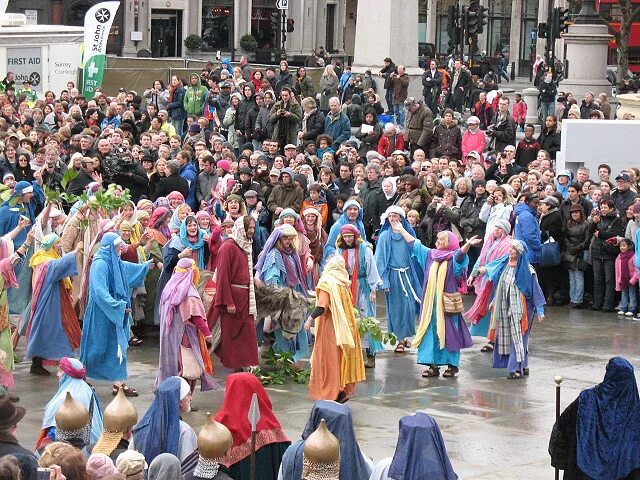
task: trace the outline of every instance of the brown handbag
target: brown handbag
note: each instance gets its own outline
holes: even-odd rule
[[[464,308],[461,293],[459,292],[453,292],[451,293],[443,292],[442,297],[444,312],[447,314],[458,314],[463,312]]]

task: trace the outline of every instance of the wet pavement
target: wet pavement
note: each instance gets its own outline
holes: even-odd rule
[[[507,380],[505,371],[491,369],[491,354],[479,352],[484,340],[476,337],[474,347],[463,351],[459,376],[453,379],[438,378],[423,379],[419,376],[424,367],[417,365],[415,348],[399,355],[390,351],[379,354],[375,371],[367,370],[367,381],[358,385],[356,397],[350,401],[357,437],[364,453],[376,460],[393,455],[397,437],[397,428],[400,417],[420,410],[432,415],[440,425],[454,469],[462,479],[550,479],[553,474],[547,451],[549,435],[555,418],[555,375],[562,375],[562,409],[574,400],[580,391],[601,381],[608,358],[616,355],[625,356],[636,366],[640,365],[640,322],[598,312],[550,307],[544,323],[534,324],[530,345],[530,376],[519,380]],[[24,446],[31,447],[37,438],[44,407],[57,388],[56,376],[44,378],[28,375],[29,363],[23,362],[16,367],[17,392],[28,412],[19,426],[18,435]],[[305,385],[287,385],[267,388],[277,415],[290,439],[298,439],[312,405]],[[151,402],[158,355],[157,337],[145,341],[145,346],[129,349],[129,385],[138,389],[141,395],[133,400],[141,418]],[[224,394],[222,390],[204,393],[196,392],[193,403],[200,410],[183,416],[198,432],[206,411],[218,411]],[[94,382],[104,407],[111,399],[111,385],[106,382]],[[228,371],[217,365],[215,376],[222,386]],[[24,354],[23,339],[17,353]]]

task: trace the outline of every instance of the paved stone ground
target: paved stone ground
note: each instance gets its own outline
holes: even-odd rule
[[[601,381],[606,363],[611,356],[620,355],[639,365],[640,323],[613,315],[553,307],[548,309],[546,322],[533,326],[530,358],[531,376],[518,381],[507,381],[504,370],[492,370],[490,354],[480,353],[481,339],[476,339],[474,347],[463,352],[460,375],[454,379],[423,379],[419,376],[424,367],[415,364],[415,349],[403,355],[387,352],[379,355],[375,372],[367,371],[367,381],[358,386],[356,397],[349,402],[353,412],[356,433],[363,451],[375,460],[394,455],[399,417],[422,410],[436,418],[440,426],[455,470],[463,479],[549,479],[552,475],[547,448],[555,413],[555,375],[563,376],[562,407],[567,406],[581,390]],[[19,427],[19,437],[25,446],[33,445],[38,434],[44,407],[57,388],[56,377],[43,378],[29,375],[27,362],[16,365],[17,392],[28,412]],[[299,437],[313,403],[308,397],[306,385],[287,385],[267,388],[279,418],[291,440]],[[149,338],[145,346],[130,349],[129,383],[142,393],[134,401],[141,417],[151,402],[158,355],[157,338]],[[184,418],[198,431],[206,411],[217,411],[223,399],[223,389],[214,392],[196,393],[194,403],[201,411],[186,414]],[[110,383],[95,382],[103,407],[111,400]],[[222,386],[229,371],[217,366],[215,376]],[[378,299],[380,317],[384,319],[383,299]],[[24,354],[23,340],[17,354]]]

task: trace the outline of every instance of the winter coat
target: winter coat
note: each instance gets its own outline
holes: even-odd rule
[[[585,220],[581,223],[565,222],[563,229],[563,239],[561,245],[561,257],[564,264],[567,268],[573,269],[577,268],[578,261],[582,256],[582,252],[588,248],[591,237],[588,232],[589,222]]]
[[[276,82],[274,86],[274,90],[277,96],[280,97],[280,94],[283,87],[287,86],[292,88],[294,83],[293,75],[288,71],[284,72],[280,72],[277,76]]]
[[[557,94],[557,87],[553,81],[547,83],[544,79],[539,85],[539,90],[540,102],[550,103],[551,102],[555,102],[555,98]]]
[[[391,74],[396,72],[397,68],[395,64],[392,62],[388,65],[383,67],[380,71],[384,78],[384,83],[383,88],[386,90],[393,88],[393,82],[391,78]]]
[[[500,219],[504,220],[511,223],[512,215],[514,210],[513,206],[507,203],[497,203],[492,206],[488,203],[486,203],[486,198],[484,203],[481,207],[479,215],[480,220],[486,224],[485,232],[491,233],[495,227],[495,222]]]
[[[420,104],[420,107],[413,114],[407,110],[405,126],[407,141],[410,145],[416,145],[425,150],[429,148],[433,131],[433,114],[429,108],[424,104]]]
[[[621,217],[624,216],[627,208],[635,202],[635,198],[639,195],[629,189],[623,191],[621,190],[616,190],[611,193],[611,196],[614,201],[616,209]]]
[[[519,167],[526,168],[530,163],[536,159],[538,151],[541,149],[540,143],[532,137],[530,141],[525,138],[519,141],[516,147],[516,155],[515,157],[516,163]]]
[[[619,247],[615,244],[609,244],[605,241],[611,238],[624,235],[624,226],[622,220],[615,211],[605,216],[601,216],[600,220],[597,224],[593,222],[593,216],[589,220],[589,233],[592,237],[590,249],[592,257],[605,260],[614,260],[619,253]],[[597,230],[598,236],[594,235]]]
[[[324,132],[325,124],[325,117],[323,113],[319,110],[315,108],[308,116],[304,115],[302,121],[303,141],[308,141],[310,140],[315,142],[318,136]]]
[[[436,237],[439,232],[447,230],[455,232],[456,229],[459,234],[460,209],[457,207],[450,208],[446,206],[442,205],[437,209],[433,204],[429,204],[426,210],[426,214],[420,223],[419,227],[422,232],[422,236],[425,246],[433,247],[435,242]]]
[[[552,159],[555,159],[557,153],[560,149],[561,143],[561,135],[559,131],[557,131],[557,127],[555,127],[549,131],[544,127],[537,140],[540,144],[541,148],[549,153]]]
[[[295,82],[293,89],[295,94],[300,98],[300,101],[305,98],[310,97],[316,100],[316,92],[313,80],[309,76],[305,75],[305,77],[301,80],[296,77]]]
[[[455,122],[448,126],[443,122],[435,127],[431,141],[431,157],[438,156],[447,155],[451,158],[460,159],[462,152],[461,153],[462,135],[461,130]]]
[[[500,119],[499,112],[496,111],[492,125],[493,125],[493,140],[490,144],[490,148],[497,150],[501,153],[507,145],[516,145],[516,125],[511,115],[507,113],[504,119]]]
[[[229,107],[226,112],[223,118],[222,123],[223,127],[228,130],[227,141],[235,148],[239,148],[238,141],[238,137],[235,128],[235,121],[237,113],[237,108]]]
[[[194,73],[189,76],[190,81],[194,77],[198,77],[198,84],[195,86],[189,85],[185,91],[183,103],[185,112],[189,115],[202,116],[204,109],[204,105],[208,95],[208,89],[200,84],[200,76]]]
[[[121,172],[115,176],[114,181],[124,189],[128,189],[130,193],[133,202],[136,204],[142,195],[147,195],[148,185],[148,177],[143,167],[137,163],[132,162],[130,163],[121,163]]]
[[[151,200],[155,201],[160,197],[167,197],[171,192],[176,191],[180,192],[184,198],[187,198],[189,191],[189,182],[183,178],[178,174],[173,174],[167,177],[163,177],[159,180],[158,185],[153,196],[152,196]]]
[[[573,204],[568,198],[561,202],[560,207],[561,212],[564,223],[570,219],[570,209]],[[590,215],[593,208],[593,204],[590,201],[583,197],[581,197],[577,203],[582,206],[583,210],[583,214],[585,218],[589,218]]]
[[[300,209],[304,200],[304,192],[302,187],[292,180],[289,185],[280,184],[274,187],[268,197],[267,208],[274,217],[274,213],[277,208],[291,208],[296,212],[300,211]]]
[[[254,129],[255,131],[252,136],[257,140],[261,141],[268,138],[272,138],[273,128],[269,120],[271,113],[271,109],[264,104],[260,109],[257,116]]]
[[[363,121],[363,110],[360,96],[357,94],[353,94],[352,99],[352,103],[347,106],[345,113],[349,120],[351,128],[357,128],[361,126]]]
[[[373,183],[366,179],[358,195],[363,200],[363,220],[365,228],[368,232],[373,232],[380,228],[380,216],[384,213],[386,201],[382,187],[382,178],[380,177]]]
[[[615,287],[616,291],[620,291],[624,290],[623,285],[627,284],[622,277],[622,260],[619,254],[615,261],[615,273],[616,285]],[[636,258],[633,254],[628,260],[628,268],[630,275],[628,282],[632,285],[637,285],[639,280],[638,269],[636,265]]]
[[[188,182],[189,186],[188,193],[185,198],[185,202],[191,206],[195,212],[198,208],[195,196],[197,176],[198,176],[197,171],[195,167],[192,163],[188,163],[182,167],[180,171],[180,176]]]
[[[260,112],[260,109],[255,103],[251,105],[251,108],[246,112],[245,119],[245,125],[244,129],[245,135],[245,140],[248,142],[253,140],[260,141],[265,138],[258,138],[259,135],[256,135],[256,131],[255,128],[257,119]]]
[[[490,125],[493,119],[494,112],[492,107],[490,103],[485,101],[482,105],[479,101],[475,104],[474,109],[475,115],[479,118],[480,122],[480,130],[486,130],[488,125]]]
[[[486,203],[487,194],[486,193],[479,197],[472,194],[466,196],[460,206],[460,223],[461,234],[466,238],[470,238],[475,235],[483,238],[485,234],[486,224],[480,217],[480,211]]]
[[[536,264],[540,262],[541,250],[541,242],[540,227],[536,217],[536,212],[528,205],[524,203],[518,203],[515,208],[516,217],[514,231],[513,235],[515,239],[522,241],[527,247],[527,259],[529,263]]]
[[[479,129],[473,134],[470,130],[466,130],[462,137],[461,144],[462,160],[464,161],[469,152],[474,151],[480,154],[481,161],[483,158],[483,154],[486,149],[486,136],[484,131]]]
[[[320,80],[320,90],[321,94],[320,101],[320,109],[323,111],[329,111],[329,99],[338,96],[338,80],[337,76],[325,76],[323,75]]]
[[[411,200],[411,209],[418,211],[422,215],[426,207],[431,200],[431,196],[429,194],[426,189],[422,188],[412,190],[411,192],[406,192],[400,195],[397,201],[398,203],[402,200]]]
[[[408,90],[409,86],[410,78],[405,72],[401,75],[397,75],[392,78],[393,84],[393,98],[392,100],[394,105],[401,104],[401,109],[404,106],[402,105],[408,96]]]
[[[281,101],[276,102],[271,110],[270,121],[273,128],[272,138],[282,142],[281,145],[292,144],[296,144],[297,139],[297,135],[303,114],[300,105],[295,99],[291,98],[286,105]],[[277,115],[280,108],[292,113],[287,117]]]
[[[397,134],[393,136],[388,136],[384,134],[380,137],[377,148],[377,151],[386,158],[391,156],[392,152],[405,149],[404,136],[401,134]]]
[[[518,102],[514,102],[512,112],[512,116],[514,120],[518,124],[526,122],[527,109],[527,105],[523,100]]]
[[[148,89],[144,91],[143,95],[146,100],[147,105],[152,104],[156,106],[158,110],[167,110],[169,95],[168,89],[163,90],[159,92],[154,89]]]
[[[545,214],[540,217],[541,242],[543,243],[552,237],[560,245],[562,244],[563,236],[563,221],[561,213],[558,208],[552,208]]]
[[[246,126],[246,117],[248,113],[255,105],[253,94],[249,99],[243,95],[243,97],[239,104],[237,109],[235,122],[234,126],[236,130],[236,132],[240,132],[244,138]],[[251,87],[253,87],[253,83],[248,83]]]
[[[351,126],[348,118],[344,113],[340,112],[338,115],[334,116],[330,113],[327,114],[325,118],[325,129],[324,127],[325,134],[329,135],[333,140],[332,148],[336,151],[339,149],[341,143],[349,139],[351,135]]]
[[[215,96],[208,95],[207,102],[210,106],[214,107],[218,116],[218,118],[223,119],[230,105],[230,94],[227,95],[219,94]]]

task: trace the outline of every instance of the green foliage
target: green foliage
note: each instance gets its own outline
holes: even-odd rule
[[[255,52],[258,47],[258,43],[256,39],[253,35],[249,34],[244,34],[240,39],[239,44],[242,49],[248,52]]]
[[[301,384],[308,383],[311,371],[297,368],[296,364],[293,358],[294,354],[290,352],[275,352],[272,348],[261,357],[265,360],[265,368],[259,366],[254,367],[250,370],[260,381],[264,385],[282,385],[288,380]]]
[[[369,333],[372,339],[383,344],[388,344],[392,346],[396,345],[397,341],[398,341],[396,335],[392,333],[384,333],[380,327],[379,321],[374,317],[364,317],[357,308],[354,308],[354,314],[357,321],[359,333],[362,335]]]
[[[185,38],[184,43],[185,47],[190,50],[200,50],[203,44],[203,38],[198,35],[194,34],[190,34]]]
[[[67,187],[69,183],[70,182],[76,178],[79,174],[78,172],[73,169],[68,169],[63,176],[61,183],[62,188],[66,190]]]
[[[75,195],[66,193],[67,192],[61,192],[57,190],[52,190],[45,186],[43,186],[44,193],[48,204],[54,203],[59,206],[65,203],[73,204],[77,201],[77,197]]]

